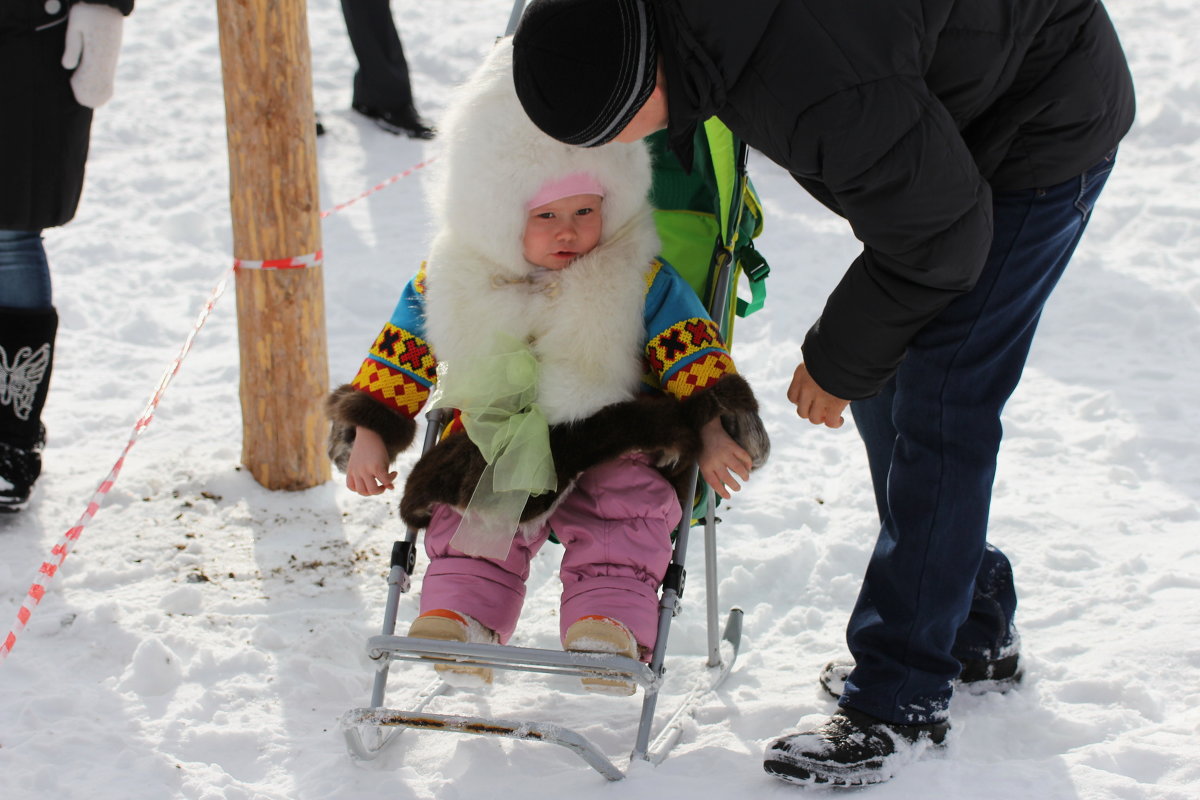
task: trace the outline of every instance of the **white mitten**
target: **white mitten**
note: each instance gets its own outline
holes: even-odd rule
[[[73,5],[69,13],[65,48],[62,61],[63,68],[76,70],[70,80],[73,92],[80,105],[97,109],[111,98],[122,34],[123,16],[120,11],[110,6],[82,2]]]

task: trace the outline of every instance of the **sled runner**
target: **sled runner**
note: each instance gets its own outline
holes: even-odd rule
[[[410,527],[392,549],[387,602],[381,634],[368,639],[367,651],[377,665],[369,707],[350,709],[340,721],[351,755],[364,761],[377,757],[406,728],[495,736],[552,743],[571,749],[609,780],[619,780],[625,774],[600,748],[576,731],[548,722],[431,713],[427,707],[450,686],[438,678],[402,709],[386,706],[387,684],[393,662],[417,662],[417,669],[446,665],[572,676],[599,683],[621,681],[643,689],[642,709],[630,761],[660,762],[678,741],[686,724],[706,695],[716,689],[730,673],[740,644],[742,611],[733,607],[721,625],[717,591],[715,494],[701,483],[697,503],[698,469],[693,464],[683,504],[685,512],[676,531],[671,560],[659,594],[656,642],[648,663],[625,656],[396,636],[395,630],[401,593],[408,592],[416,562],[418,529]],[[761,212],[745,174],[746,147],[715,119],[698,129],[693,167],[687,172],[665,149],[665,134],[659,134],[651,149],[659,151],[652,194],[663,257],[674,265],[704,302],[728,346],[734,317],[751,313],[761,303],[767,267],[750,243],[761,227]],[[672,618],[679,613],[691,530],[698,516],[703,521],[707,607],[707,662],[695,685],[665,722],[655,727],[657,704],[664,681],[666,649]],[[429,413],[423,453],[436,445],[453,412],[441,408]],[[750,279],[750,302],[737,299],[737,280],[744,271]]]

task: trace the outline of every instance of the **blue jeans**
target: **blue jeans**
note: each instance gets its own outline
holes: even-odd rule
[[[52,306],[50,273],[40,231],[0,230],[0,307],[31,309],[40,309]]]
[[[998,657],[1013,641],[1016,598],[1010,565],[1005,555],[985,542],[1001,427],[1001,411],[1019,381],[1042,309],[1075,250],[1115,160],[1115,151],[1083,175],[1047,189],[994,192],[993,243],[977,286],[959,297],[917,334],[895,376],[878,396],[851,404],[853,416],[866,448],[881,521],[880,533],[847,629],[847,642],[856,663],[840,703],[893,723],[914,724],[944,721],[961,659]]]

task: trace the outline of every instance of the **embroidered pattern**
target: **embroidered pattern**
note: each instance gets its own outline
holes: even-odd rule
[[[406,372],[419,382],[430,386],[436,379],[436,369],[437,363],[426,341],[406,330],[397,327],[389,322],[384,327],[371,348],[370,356],[394,369]]]
[[[702,351],[711,349],[724,350],[717,326],[709,320],[700,318],[692,318],[678,322],[647,343],[645,352],[652,369],[658,374],[665,377],[680,363]]]
[[[407,372],[393,370],[371,358],[366,358],[350,385],[368,394],[386,405],[396,408],[408,416],[415,418],[430,394],[430,389],[414,380]]]
[[[686,365],[668,380],[664,388],[667,392],[681,400],[699,391],[706,389],[726,374],[736,373],[736,369],[730,356],[725,351],[713,351]]]
[[[0,345],[0,405],[10,405],[16,418],[23,421],[29,419],[36,393],[48,369],[50,362],[50,344],[43,344],[36,350],[27,346],[18,349],[10,364],[6,350]]]
[[[436,379],[436,361],[427,342],[421,337],[388,322],[380,333],[354,379],[351,385],[389,406],[394,407],[411,417],[415,417],[428,397],[432,386]]]

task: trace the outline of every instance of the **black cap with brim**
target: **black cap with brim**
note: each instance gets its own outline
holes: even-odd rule
[[[527,116],[546,134],[565,143],[588,147],[608,143],[626,127],[655,89],[657,72],[657,46],[653,18],[644,0],[534,0],[525,12],[514,36],[513,72],[516,91]]]

